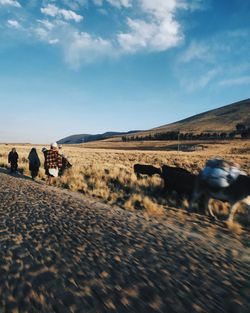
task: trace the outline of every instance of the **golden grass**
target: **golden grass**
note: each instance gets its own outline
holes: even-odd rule
[[[162,185],[162,181],[157,175],[151,178],[147,177],[139,180],[133,172],[133,164],[138,163],[149,164],[160,167],[164,164],[175,166],[180,166],[197,174],[204,166],[206,161],[211,158],[217,157],[234,159],[242,165],[243,170],[250,174],[250,157],[247,149],[244,149],[249,145],[249,141],[243,141],[238,140],[231,142],[207,144],[206,149],[202,151],[190,152],[164,151],[115,150],[113,149],[97,149],[85,148],[85,145],[63,146],[63,152],[74,166],[67,171],[63,177],[57,179],[56,186],[79,192],[92,197],[97,197],[107,203],[119,205],[129,210],[143,210],[149,214],[158,215],[162,214],[164,206],[176,206],[176,201],[174,197],[166,197],[161,194]],[[19,156],[19,169],[25,175],[30,175],[28,167],[28,154],[32,147],[31,145],[20,145],[15,145]],[[7,160],[8,154],[13,145],[8,145],[0,144],[0,167],[8,167]],[[214,201],[214,209],[216,214],[228,215],[228,207],[224,206],[220,202]],[[37,180],[47,180],[42,165]],[[42,164],[43,166],[44,158],[41,151],[42,146],[36,146]],[[183,201],[182,207],[187,208],[187,202]],[[241,154],[235,154],[236,149],[240,149]],[[123,149],[129,146],[125,143],[123,143]],[[167,147],[168,142],[161,142]]]
[[[238,222],[234,221],[226,221],[226,226],[227,224],[228,229],[235,233],[235,234],[240,235],[242,232],[243,231],[241,226]]]

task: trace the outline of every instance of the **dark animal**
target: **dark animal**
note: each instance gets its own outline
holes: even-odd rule
[[[174,191],[178,193],[180,195],[184,195],[190,197],[192,196],[196,178],[197,176],[182,168],[176,167],[172,167],[165,165],[162,168],[162,172],[161,176],[164,182],[164,190],[170,192]]]
[[[140,174],[145,175],[152,176],[156,174],[157,174],[161,175],[161,169],[153,166],[151,165],[139,164],[135,164],[134,167],[134,172],[137,176],[137,178],[140,178]]]
[[[189,209],[192,209],[192,204],[203,196],[203,204],[205,209],[212,217],[216,219],[215,215],[213,214],[212,209],[209,204],[209,200],[212,198],[227,202],[229,202],[230,206],[230,213],[227,221],[233,221],[234,216],[241,202],[245,203],[250,207],[250,177],[245,175],[239,175],[238,177],[230,186],[222,188],[213,188],[209,185],[199,176],[198,177],[195,186],[193,195],[191,200]]]

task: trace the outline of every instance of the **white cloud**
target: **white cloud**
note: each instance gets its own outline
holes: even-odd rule
[[[47,7],[41,8],[41,12],[46,15],[53,17],[57,17],[62,18],[68,21],[71,20],[76,21],[74,22],[79,22],[83,20],[83,16],[79,15],[73,11],[71,10],[61,9],[56,6],[52,4],[48,4]]]
[[[52,30],[55,26],[55,24],[47,20],[37,20],[38,22],[48,30]]]
[[[54,20],[53,22],[49,22],[46,20],[39,20],[39,25],[36,27],[29,30],[38,40],[42,41],[51,45],[57,45],[61,50],[64,57],[65,61],[71,68],[75,69],[79,68],[83,64],[90,63],[102,58],[107,57],[115,56],[115,51],[112,42],[97,36],[94,36],[86,32],[81,32],[77,30],[71,25],[63,21],[59,20]]]
[[[225,31],[216,33],[213,37],[198,41],[191,41],[180,54],[178,57],[178,62],[187,64],[196,63],[200,62],[208,64],[215,64],[219,63],[224,64],[234,56],[235,59],[238,55],[243,53],[243,49],[245,51],[249,50],[250,46],[248,40],[250,33],[247,29],[236,29],[232,31]],[[245,37],[245,43],[246,44],[242,45],[242,41]],[[249,59],[249,54],[246,54],[245,59]]]
[[[220,70],[221,69],[212,69],[210,70],[204,75],[197,79],[195,82],[196,87],[200,88],[204,88],[205,87],[210,83],[213,78],[214,78],[219,74]]]
[[[19,22],[15,20],[8,20],[7,23],[9,27],[10,25],[10,27],[18,29],[22,27],[21,26]]]
[[[191,77],[182,77],[181,80],[181,84],[184,88],[190,92],[193,92],[200,89],[207,87],[219,74],[221,70],[220,68],[214,68],[209,70],[206,72],[200,73],[196,73]]]
[[[21,6],[19,2],[14,0],[0,0],[0,5],[3,5],[16,7],[20,8]]]
[[[182,41],[183,37],[180,25],[175,18],[176,9],[185,8],[184,2],[173,0],[168,0],[164,2],[161,0],[139,0],[140,9],[144,16],[143,19],[134,19],[128,18],[127,23],[129,30],[128,32],[118,34],[118,42],[125,51],[134,52],[146,49],[150,51],[163,51],[176,46]]]
[[[54,38],[56,39],[51,39],[49,40],[49,44],[53,45],[59,43],[60,42],[58,38]]]
[[[219,85],[222,86],[232,86],[239,85],[237,86],[242,85],[250,85],[250,76],[241,76],[243,77],[232,78],[223,80],[219,82]]]
[[[60,9],[56,6],[52,4],[48,4],[47,7],[45,7],[41,8],[41,12],[46,15],[48,15],[54,17],[59,14]]]
[[[110,4],[112,6],[117,7],[115,8],[120,8],[125,7],[123,8],[128,8],[132,6],[132,0],[106,0],[106,2]],[[98,6],[102,6],[104,2],[104,0],[93,0],[94,4]]]
[[[164,51],[179,44],[183,38],[180,25],[175,18],[175,11],[178,9],[185,9],[184,1],[172,0],[167,0],[163,3],[162,0],[138,0],[138,2],[133,8],[142,18],[135,18],[127,17],[128,32],[123,32],[116,35],[114,39],[108,38],[106,39],[99,36],[81,31],[70,25],[63,31],[69,35],[59,34],[61,30],[57,28],[53,22],[45,20],[40,21],[41,26],[36,29],[37,34],[41,40],[45,40],[50,44],[56,37],[63,49],[66,62],[73,67],[77,67],[84,63],[88,63],[102,57],[112,57],[126,53],[135,53],[144,49],[148,52],[157,51]],[[40,10],[42,13],[52,17],[62,18],[68,21],[72,15],[66,13],[74,11],[61,9],[53,4],[49,4]],[[119,9],[123,8],[128,9],[127,13],[130,14],[130,7],[134,4],[133,0],[92,0],[99,8],[105,2]]]
[[[38,27],[30,30],[41,40],[44,41],[49,42],[50,38],[49,40],[49,31],[41,27]]]
[[[64,18],[66,20],[74,20],[76,22],[81,22],[79,21],[83,20],[83,16],[76,14],[74,11],[62,9],[59,11],[59,15],[61,14]]]
[[[108,15],[108,11],[102,8],[99,8],[98,11],[101,15],[106,16]]]
[[[142,49],[147,49],[150,51],[163,51],[178,45],[182,38],[182,35],[178,32],[179,26],[175,21],[166,19],[160,23],[148,23],[143,20],[136,20],[128,19],[128,25],[131,31],[130,33],[124,33],[118,35],[118,41],[123,49],[130,52],[135,52]]]
[[[116,8],[120,8],[123,7],[128,8],[132,6],[132,0],[107,0],[107,2],[113,6],[118,7]]]
[[[28,39],[33,33],[33,37],[46,43],[56,45],[62,49],[66,62],[73,67],[77,67],[82,64],[91,62],[99,58],[108,57],[114,57],[128,53],[136,53],[141,51],[150,52],[157,52],[164,51],[177,46],[181,43],[184,37],[181,25],[176,16],[177,10],[181,9],[186,10],[190,10],[190,4],[194,2],[199,2],[204,0],[98,0],[74,0],[76,1],[60,0],[62,6],[58,8],[56,0],[43,0],[43,6],[39,8],[44,18],[38,19],[30,14],[26,14],[26,19],[22,24],[22,28],[23,34],[26,33]],[[78,9],[92,1],[96,6],[96,10],[105,14],[110,14],[112,7],[116,9],[115,17],[121,16],[119,23],[117,18],[115,20],[115,24],[111,34],[107,34],[105,27],[106,38],[94,32],[92,33],[84,31],[82,23],[73,23],[83,21],[83,16],[76,13]],[[186,54],[186,60],[192,59],[192,46]],[[3,3],[19,3],[14,0],[0,0],[0,4]],[[12,19],[8,26],[18,28],[18,24]],[[39,0],[34,0],[32,8],[39,5]],[[122,28],[115,29],[117,26]]]
[[[78,68],[81,64],[86,63],[91,63],[97,59],[105,57],[110,56],[114,53],[112,45],[110,41],[103,39],[99,37],[94,37],[87,33],[83,32],[72,32],[74,33],[69,32],[68,36],[68,40],[64,42],[64,53],[66,62],[73,68]]]
[[[203,60],[208,61],[212,58],[213,58],[208,45],[199,42],[193,41],[187,48],[179,57],[179,61],[182,63],[188,63],[195,60]]]
[[[250,59],[250,55],[248,52],[250,48],[250,44],[248,40],[249,36],[249,30],[245,29],[234,29],[233,31],[229,30],[215,33],[211,38],[207,38],[200,41],[193,41],[187,45],[177,58],[174,67],[175,74],[182,87],[188,91],[193,91],[207,87],[212,87],[218,89],[218,87],[226,87],[238,85],[246,85],[250,83],[249,69]],[[244,44],[241,43],[244,39]]]
[[[64,30],[67,34],[67,29],[68,25],[67,22],[60,20],[49,21],[47,20],[37,20],[38,24],[38,25],[29,29],[29,32],[34,34],[39,40],[52,44],[59,43],[57,42],[62,41],[57,38],[60,37],[63,41],[63,34]]]
[[[189,0],[191,1],[186,4],[188,9],[192,10],[190,11],[200,10],[204,10],[208,9],[211,5],[210,2],[212,1],[208,0]]]
[[[72,10],[77,10],[84,6],[88,4],[88,0],[73,0],[75,1],[69,0],[62,0],[62,3],[67,6]]]
[[[153,0],[155,1],[149,0],[139,0],[139,3],[142,9],[145,13],[150,13],[155,17],[164,19],[167,15],[172,14],[176,11],[175,10],[179,8],[186,9],[186,1],[170,0],[164,0],[166,1],[158,0]]]

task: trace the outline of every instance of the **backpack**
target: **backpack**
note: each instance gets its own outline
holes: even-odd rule
[[[201,175],[202,179],[208,184],[212,187],[219,188],[225,188],[229,186],[241,173],[239,166],[234,163],[226,161],[222,159],[211,159],[213,160],[208,160],[204,169],[202,170]]]

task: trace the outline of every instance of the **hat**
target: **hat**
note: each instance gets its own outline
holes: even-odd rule
[[[52,143],[51,146],[53,148],[58,148],[58,144],[55,142],[56,143]]]
[[[47,148],[43,147],[42,149],[42,153],[43,152],[47,151]]]

